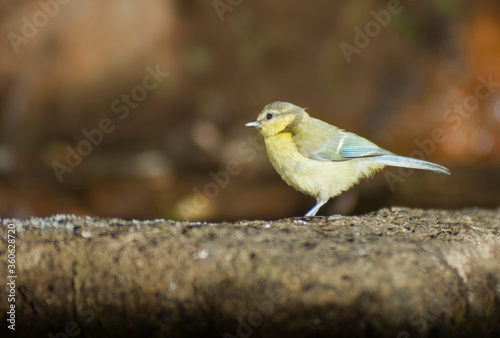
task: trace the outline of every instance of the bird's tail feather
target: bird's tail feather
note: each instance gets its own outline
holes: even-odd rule
[[[380,155],[372,158],[373,161],[382,164],[391,166],[411,168],[418,169],[429,170],[434,172],[439,173],[450,175],[450,171],[446,168],[440,165],[426,161],[407,157],[395,155]]]

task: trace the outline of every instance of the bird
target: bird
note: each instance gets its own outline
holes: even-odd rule
[[[316,199],[316,203],[312,209],[307,212],[304,216],[315,216],[319,209],[330,199],[339,195],[356,184],[363,178],[369,178],[386,166],[392,166],[428,170],[438,173],[450,175],[450,171],[446,167],[423,160],[397,155],[380,147],[368,140],[354,133],[349,132],[312,117],[302,108],[291,103],[279,101],[266,105],[256,120],[246,123],[246,127],[257,128],[263,136],[268,157],[272,165],[286,183],[297,190]]]

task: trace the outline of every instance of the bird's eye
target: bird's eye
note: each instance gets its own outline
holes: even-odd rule
[[[266,117],[268,120],[272,119],[273,115],[274,114],[268,113],[266,116]]]

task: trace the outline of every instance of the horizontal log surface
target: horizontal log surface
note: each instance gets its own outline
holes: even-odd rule
[[[392,208],[360,216],[338,216],[224,223],[177,222],[166,220],[131,221],[62,215],[22,220],[2,219],[0,275],[7,276],[7,239],[9,224],[15,224],[16,263],[16,331],[7,329],[9,284],[0,284],[1,336],[36,337],[261,337],[286,336],[291,337],[376,336],[399,337],[435,336],[500,336],[500,211],[476,209],[452,211]]]

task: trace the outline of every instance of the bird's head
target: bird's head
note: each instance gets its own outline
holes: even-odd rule
[[[290,129],[308,115],[304,109],[287,102],[275,102],[265,106],[261,113],[258,116],[256,120],[248,123],[244,126],[258,128],[264,137],[270,137],[282,132],[286,129]]]

